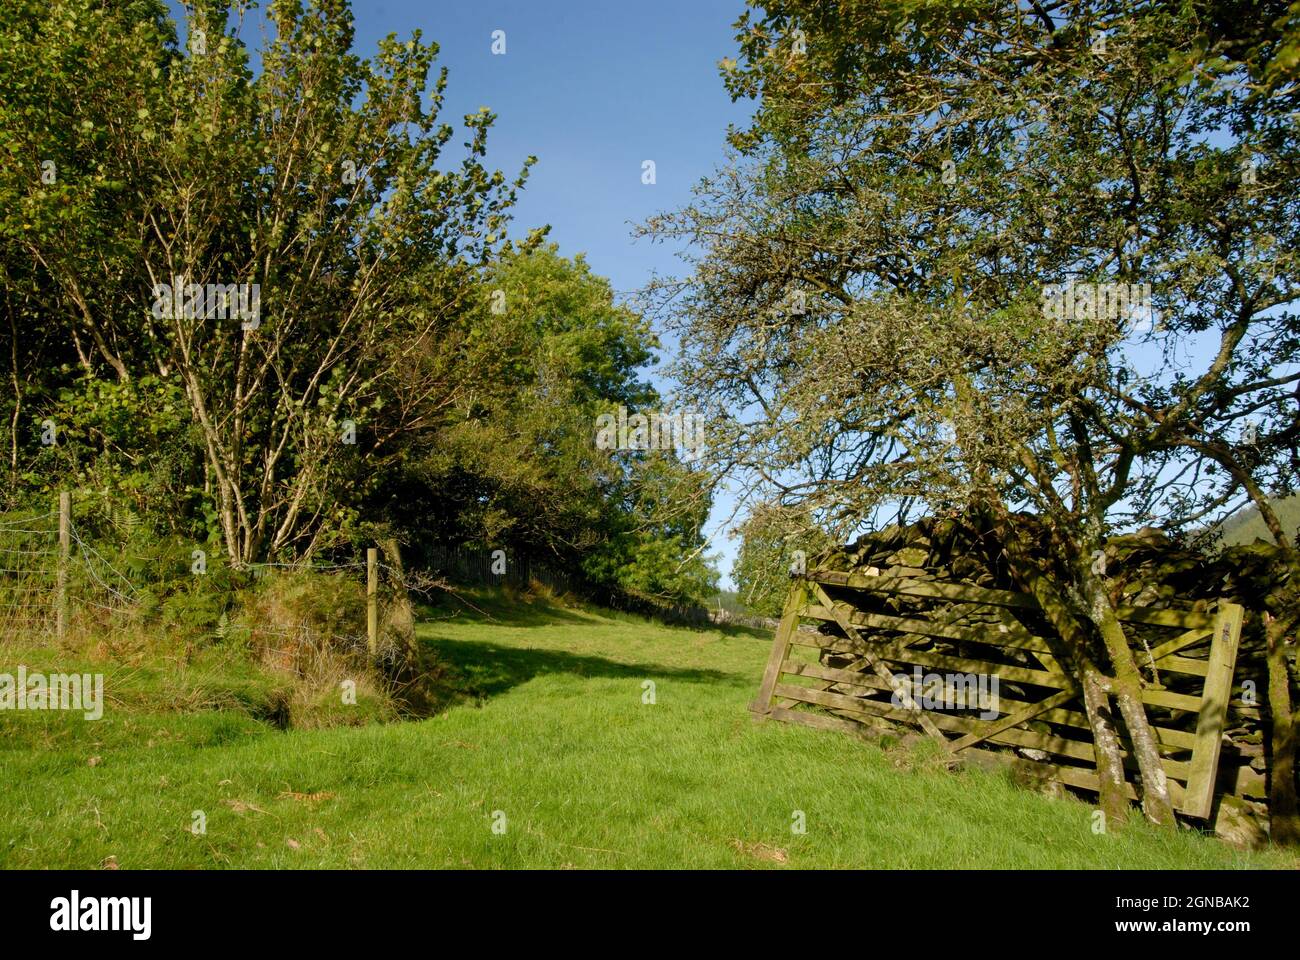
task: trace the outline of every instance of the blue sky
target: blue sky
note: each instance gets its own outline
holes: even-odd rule
[[[730,101],[719,78],[717,62],[735,52],[732,25],[744,8],[743,0],[662,0],[650,6],[601,0],[388,0],[354,2],[357,55],[372,56],[378,40],[392,32],[405,39],[416,29],[440,45],[439,63],[450,70],[444,118],[454,121],[486,105],[498,118],[489,138],[489,162],[512,176],[529,154],[539,157],[517,209],[514,235],[523,236],[531,227],[550,224],[550,237],[567,257],[583,252],[594,271],[610,279],[615,290],[628,295],[645,285],[655,272],[674,275],[684,269],[671,247],[631,239],[632,226],[659,211],[677,208],[689,199],[692,186],[722,161],[726,126],[744,121],[752,107]],[[723,496],[709,525],[725,580],[738,545],[728,539],[724,520],[731,510],[731,498]],[[255,13],[241,30],[242,39],[256,51],[260,24]],[[656,184],[642,184],[642,162],[655,162]],[[505,54],[492,53],[493,31],[505,32]]]

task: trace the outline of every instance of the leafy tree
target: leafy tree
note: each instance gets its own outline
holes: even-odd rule
[[[640,373],[653,359],[654,336],[645,320],[625,306],[615,305],[609,283],[593,274],[582,256],[567,261],[553,246],[534,250],[511,250],[484,270],[477,305],[459,342],[457,368],[466,374],[445,425],[409,458],[409,466],[378,500],[399,529],[425,532],[423,539],[467,541],[528,552],[564,569],[577,570],[592,583],[660,601],[703,600],[715,575],[701,556],[701,530],[710,505],[701,476],[666,452],[600,450],[595,443],[597,418],[612,408],[655,409],[660,397]]]
[[[140,236],[149,194],[145,154],[150,148],[142,118],[160,98],[172,34],[163,4],[149,0],[130,3],[42,3],[18,0],[0,9],[0,277],[5,323],[0,333],[9,390],[5,399],[10,488],[39,481],[66,483],[74,459],[41,447],[41,422],[52,418],[74,440],[78,416],[59,407],[59,396],[93,396],[98,388],[91,383],[103,369],[120,382],[129,379],[120,352],[133,339],[121,325],[129,302],[141,303],[144,294],[139,274]],[[99,431],[84,450],[106,451],[114,442]],[[129,391],[122,391],[114,400],[129,405]]]
[[[467,309],[475,272],[501,250],[510,209],[528,168],[513,181],[482,166],[492,116],[487,110],[465,117],[466,156],[449,170],[443,154],[456,129],[439,118],[447,72],[428,82],[437,46],[389,36],[371,61],[352,55],[352,16],[345,0],[276,0],[266,10],[272,31],[255,78],[231,21],[231,4],[212,1],[194,4],[183,49],[158,4],[61,0],[6,9],[1,144],[8,158],[2,185],[5,288],[15,345],[48,320],[67,337],[84,376],[128,382],[154,376],[182,390],[202,458],[202,488],[210,497],[225,546],[236,565],[285,553],[308,556],[355,520],[355,506],[338,491],[363,485],[398,452],[397,438],[434,427],[457,382],[444,339]],[[15,419],[22,401],[21,377],[32,365],[15,359]],[[41,178],[43,157],[54,157],[59,177],[52,185]]]
[[[781,504],[804,531],[815,522],[842,536],[888,509],[975,510],[1004,525],[1020,576],[1040,597],[1066,639],[1099,749],[1103,804],[1115,820],[1124,817],[1123,774],[1107,701],[1115,699],[1142,775],[1144,811],[1155,822],[1173,823],[1168,789],[1140,696],[1143,681],[1094,558],[1110,532],[1158,518],[1176,529],[1235,508],[1246,479],[1286,492],[1295,462],[1297,166],[1296,126],[1280,100],[1257,95],[1239,64],[1205,55],[1201,21],[1192,7],[1126,2],[1040,3],[774,0],[737,22],[741,57],[722,66],[731,93],[762,98],[750,127],[732,132],[736,161],[702,184],[695,205],[648,224],[649,232],[695,240],[704,251],[686,288],[673,290],[685,359],[679,371],[688,400],[704,405],[718,425],[715,466],[743,475],[754,500]],[[1016,543],[1010,513],[1028,507],[1048,523],[1046,543]],[[1151,314],[1119,307],[1115,292],[1140,303],[1150,289]],[[1245,471],[1227,469],[1214,444],[1233,448]],[[1251,444],[1239,442],[1249,418],[1256,420]]]
[[[437,46],[389,36],[369,61],[354,55],[351,13],[344,0],[276,0],[265,12],[271,31],[255,75],[239,33],[239,5],[209,0],[190,5],[183,43],[159,1],[21,0],[0,10],[0,201],[0,255],[10,500],[73,485],[110,491],[118,506],[167,533],[221,543],[234,567],[274,557],[304,558],[355,535],[473,539],[538,552],[604,586],[661,600],[701,597],[712,582],[700,532],[709,503],[700,476],[669,454],[597,449],[595,419],[612,406],[653,409],[660,399],[638,371],[652,359],[653,333],[582,261],[535,249],[545,230],[508,243],[509,214],[532,159],[513,181],[483,165],[492,115],[485,109],[464,118],[465,155],[448,163],[455,127],[439,118],[448,75],[430,77]],[[46,423],[54,424],[56,444],[40,441]]]
[[[770,617],[780,616],[789,593],[791,577],[815,567],[817,557],[834,545],[834,541],[823,532],[811,517],[798,515],[799,509],[759,503],[741,527],[742,540],[733,572],[739,600],[746,608]]]

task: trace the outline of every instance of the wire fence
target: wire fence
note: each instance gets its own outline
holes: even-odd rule
[[[79,493],[74,506],[71,496],[61,501],[60,509],[0,512],[0,638],[45,642],[73,633],[119,631],[140,625],[168,593],[184,592],[186,555],[141,557],[138,524],[119,518],[92,497]],[[379,550],[347,559],[251,563],[240,570],[255,582],[271,576],[304,573],[345,578],[351,583],[339,594],[366,594],[367,604],[383,610],[372,619],[365,607],[352,612],[354,622],[334,627],[330,640],[336,648],[372,647],[395,601],[435,600],[453,584],[524,589],[540,583],[557,595],[577,589],[577,579],[514,551],[479,549],[464,545],[435,545],[422,549],[420,569],[405,570],[398,555]],[[250,627],[221,613],[212,632],[219,639],[251,630],[259,644],[278,646],[288,659],[320,636],[321,623],[289,617],[282,608]]]
[[[71,497],[63,495],[59,509],[0,512],[0,639],[46,642],[74,634],[100,636],[139,632],[151,617],[167,616],[168,596],[203,593],[183,571],[189,555],[152,556],[134,519],[115,517],[111,508],[79,495],[75,508]],[[305,572],[347,580],[339,596],[366,597],[362,607],[348,611],[349,622],[328,624],[329,641],[337,648],[369,647],[372,656],[394,608],[409,607],[409,600],[437,601],[442,593],[463,586],[525,590],[542,587],[554,595],[579,595],[606,606],[677,622],[707,623],[710,615],[703,608],[668,604],[593,587],[581,577],[520,551],[451,544],[433,544],[420,547],[418,569],[405,569],[396,551],[373,550],[360,557],[289,563],[269,562],[244,565],[241,573],[254,579]],[[322,624],[304,611],[296,620],[281,606],[252,626],[232,620],[226,611],[217,611],[211,633],[218,639],[250,629],[262,645],[272,644],[283,650],[287,661],[321,638]]]
[[[191,566],[189,553],[169,555],[143,548],[137,523],[122,523],[91,496],[72,507],[72,497],[62,496],[59,509],[45,511],[29,509],[0,513],[0,639],[43,643],[72,635],[119,636],[174,613],[166,604],[180,595],[191,599],[205,592],[190,575],[207,574],[206,559]],[[304,571],[340,575],[364,585],[368,573],[365,559],[340,562],[310,563],[260,563],[245,566],[244,573],[256,580],[271,574]],[[282,633],[286,649],[297,648],[313,627],[303,619],[296,623],[258,623],[259,639]],[[334,639],[365,646],[367,625],[364,606],[346,635]],[[221,609],[213,632],[219,637],[238,628]],[[385,597],[402,586],[392,581],[385,583]]]
[[[50,511],[43,514],[34,511],[0,515],[0,629],[5,637],[26,634],[44,635],[56,631],[57,606],[55,602],[58,588],[58,511]]]
[[[69,513],[54,510],[43,512],[30,510],[0,514],[0,637],[48,638],[65,632],[74,609],[81,618],[107,627],[137,606],[140,594],[130,578],[92,542],[90,535],[74,522]]]

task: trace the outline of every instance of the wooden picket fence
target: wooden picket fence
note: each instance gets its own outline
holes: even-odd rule
[[[1060,667],[1043,636],[1048,629],[1036,599],[1028,594],[918,577],[923,572],[904,567],[864,572],[813,571],[794,581],[752,711],[756,717],[855,733],[917,726],[955,756],[1010,765],[1039,778],[1094,792],[1099,788],[1091,733],[1075,681]],[[1242,607],[1222,601],[1206,609],[1121,608],[1119,618],[1164,637],[1134,652],[1153,676],[1143,691],[1175,807],[1188,817],[1209,818],[1217,792],[1264,797],[1264,777],[1244,764],[1220,776],[1220,762],[1243,616]],[[925,707],[902,679],[918,669],[984,677],[998,692],[994,704]],[[1136,763],[1124,752],[1126,771],[1136,771]],[[1130,781],[1126,789],[1134,799],[1138,793]],[[807,623],[831,627],[809,630]]]

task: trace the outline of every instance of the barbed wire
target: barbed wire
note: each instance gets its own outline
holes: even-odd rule
[[[22,523],[31,523],[44,519],[53,519],[58,517],[57,511],[53,511],[43,514],[25,514],[11,520],[0,517],[0,531],[9,532],[16,532],[11,525]],[[55,533],[55,529],[45,530],[27,530],[23,532]]]

